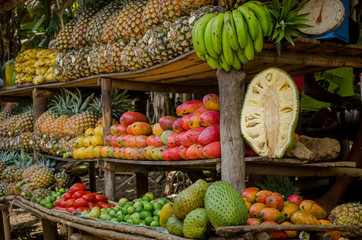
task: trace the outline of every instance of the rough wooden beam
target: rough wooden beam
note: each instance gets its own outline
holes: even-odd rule
[[[111,87],[112,83],[111,79],[107,78],[102,78],[101,80],[102,106],[103,127],[103,141],[105,146],[107,145],[105,140],[106,136],[110,134],[110,128],[112,123],[111,102]]]

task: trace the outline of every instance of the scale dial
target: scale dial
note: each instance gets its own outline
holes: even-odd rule
[[[306,22],[313,27],[308,28],[304,28],[300,29],[301,32],[306,34],[313,35],[320,35],[325,33],[331,31],[335,30],[343,22],[345,15],[345,8],[342,2],[338,0],[312,0],[307,2],[304,7],[300,10],[299,14],[310,13],[306,18],[310,21]]]

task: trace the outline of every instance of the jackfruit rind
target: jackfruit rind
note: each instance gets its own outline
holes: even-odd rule
[[[278,68],[269,68],[256,75],[250,83],[247,91],[245,95],[241,116],[241,131],[244,138],[259,156],[264,157],[281,158],[287,150],[293,146],[294,140],[294,132],[298,120],[299,110],[299,103],[298,90],[293,80],[289,74]]]
[[[204,208],[198,208],[193,210],[187,214],[184,220],[183,227],[183,233],[186,238],[200,239],[204,238],[208,228],[209,222],[209,220],[206,214],[206,212]]]
[[[241,194],[236,190],[229,183],[222,181],[218,181],[211,184],[206,192],[204,201],[205,203],[205,210],[208,217],[212,225],[216,229],[222,226],[231,226],[244,225],[248,218],[248,210],[244,201]]]
[[[173,212],[176,217],[182,220],[184,219],[189,212],[197,208],[203,208],[204,206],[204,198],[206,191],[208,188],[208,183],[202,179],[199,179],[193,184],[184,190],[179,193],[174,200],[173,205]]]

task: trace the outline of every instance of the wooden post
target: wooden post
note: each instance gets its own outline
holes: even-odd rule
[[[2,215],[1,213],[0,220],[0,239],[5,239],[4,223],[2,216]]]
[[[111,79],[105,78],[101,78],[101,84],[102,104],[102,108],[103,128],[103,135],[104,145],[106,145],[106,144],[105,140],[106,136],[110,134],[110,128],[112,123],[111,104]]]
[[[43,228],[44,240],[52,240],[57,239],[57,224],[50,221],[46,219],[41,219]]]
[[[89,183],[89,187],[91,192],[96,192],[96,177],[95,162],[88,162],[88,167]]]
[[[115,171],[113,167],[113,165],[114,163],[105,162],[104,167],[104,182],[105,194],[109,200],[116,201],[115,181]]]
[[[72,227],[68,226],[67,227],[67,240],[71,240],[71,238],[73,234],[74,230]]]
[[[36,122],[40,115],[47,111],[47,95],[42,93],[43,90],[36,88],[34,88],[32,92],[33,104],[34,118],[33,123],[34,121],[34,132],[36,128]],[[34,160],[38,161],[39,157],[35,151],[34,154]]]
[[[146,193],[148,192],[148,174],[147,172],[145,173],[136,172],[136,192],[137,198],[141,197]]]
[[[220,136],[222,157],[221,158],[221,179],[230,183],[237,191],[242,192],[245,188],[245,163],[244,156],[245,152],[244,145],[244,141],[241,134],[240,125],[240,117],[244,95],[245,72],[233,69],[232,71],[228,73],[223,70],[218,70],[217,75],[219,87],[220,103]]]
[[[7,211],[6,209],[1,211],[2,215],[2,219],[4,232],[4,238],[1,239],[7,240],[11,240],[11,231],[9,215],[8,209]]]

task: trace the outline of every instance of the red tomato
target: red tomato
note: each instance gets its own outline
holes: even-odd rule
[[[88,207],[88,201],[82,198],[79,198],[75,200],[74,205],[76,207]]]
[[[88,207],[91,209],[96,206],[95,203],[91,202],[88,202]]]
[[[82,183],[76,183],[70,188],[70,192],[73,193],[75,193],[77,191],[84,191],[86,190],[86,186]]]
[[[65,210],[69,213],[73,213],[75,210],[76,212],[76,208],[74,207],[70,207]]]
[[[61,211],[66,211],[66,209],[62,207],[57,206],[53,208],[54,210]]]
[[[67,208],[74,207],[75,199],[68,199],[67,201],[66,199],[65,205]]]
[[[101,202],[108,202],[108,198],[105,196],[100,194],[96,194],[98,195],[95,195],[96,201]]]
[[[68,201],[64,199],[60,202],[60,206],[64,208],[66,207],[66,201]]]
[[[59,207],[60,205],[61,207],[61,204],[64,200],[64,198],[60,198],[58,199],[54,202],[55,206]]]
[[[89,202],[95,202],[96,200],[96,198],[94,194],[92,193],[88,193],[84,195],[81,197],[85,199]]]
[[[66,192],[65,194],[64,192],[63,198],[66,200],[71,199],[73,196],[74,195],[70,192]]]
[[[111,207],[111,206],[106,203],[105,203],[101,201],[97,203],[101,204],[100,205],[100,208],[104,208],[107,209]]]
[[[73,198],[76,199],[77,199],[88,193],[87,191],[77,191],[73,194]]]
[[[90,211],[88,210],[91,210],[87,207],[79,207],[75,210],[81,212],[82,212],[86,210]]]

